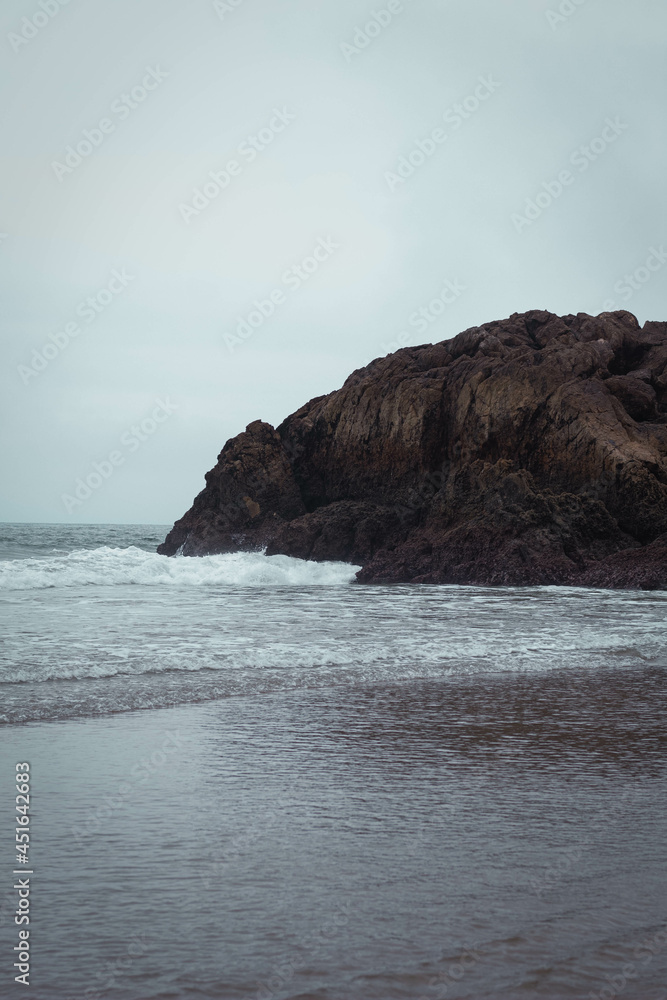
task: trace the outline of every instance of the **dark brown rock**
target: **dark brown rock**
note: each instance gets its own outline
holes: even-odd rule
[[[192,555],[261,548],[302,558],[343,560],[361,564],[360,582],[437,582],[492,584],[576,584],[611,587],[667,587],[667,324],[652,322],[640,328],[634,316],[624,312],[559,317],[544,311],[534,311],[471,329],[444,343],[405,348],[352,373],[340,390],[310,401],[275,429],[259,420],[226,444],[191,510],[175,525],[158,552]]]
[[[630,416],[637,421],[654,420],[658,415],[656,392],[650,382],[650,373],[646,373],[614,376],[605,381],[605,388],[618,398]]]

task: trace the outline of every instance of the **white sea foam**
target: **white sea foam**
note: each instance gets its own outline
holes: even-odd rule
[[[342,563],[307,561],[280,555],[267,556],[262,553],[235,553],[194,558],[166,557],[135,547],[115,548],[105,547],[73,551],[66,555],[10,560],[0,563],[0,590],[22,590],[87,586],[142,585],[188,587],[235,586],[276,586],[345,585],[353,582],[358,566]]]

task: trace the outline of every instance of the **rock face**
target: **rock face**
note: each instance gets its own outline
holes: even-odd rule
[[[316,560],[341,560],[362,565],[358,581],[490,584],[571,584],[605,587],[667,588],[667,323],[647,322],[642,329],[628,311],[559,317],[545,311],[533,311],[467,330],[445,343],[404,348],[353,373],[339,391],[311,400],[275,429],[258,419],[225,445],[191,509],[176,523],[158,552],[196,555],[256,549]]]

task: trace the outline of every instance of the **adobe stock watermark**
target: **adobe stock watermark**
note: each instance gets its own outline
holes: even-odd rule
[[[273,831],[285,829],[290,821],[290,814],[289,810],[299,806],[300,798],[307,786],[296,783],[290,785],[289,794],[279,794],[266,808],[252,816],[252,820],[242,829],[226,840],[224,830],[215,833],[214,841],[223,845],[219,854],[209,853],[207,865],[201,867],[199,873],[199,882],[201,887],[194,888],[191,898],[192,905],[201,900],[201,892],[210,890],[215,882],[219,885],[222,877],[231,865],[237,864],[242,857],[249,854],[257,843]],[[211,697],[219,697],[221,693],[216,687],[211,693]],[[352,815],[346,813],[341,822],[348,823]],[[337,820],[333,820],[332,829],[336,829]],[[445,806],[446,809],[453,810],[454,806]],[[419,849],[415,845],[413,854]],[[419,837],[424,837],[420,830]]]
[[[307,965],[313,951],[334,937],[348,924],[350,906],[346,903],[338,903],[331,916],[312,933],[300,939],[299,944],[308,956],[297,959],[292,958],[275,966],[268,978],[257,983],[258,990],[255,996],[256,1000],[271,1000],[284,991],[286,987],[292,980],[297,971]]]
[[[613,291],[620,296],[623,303],[625,304],[652,279],[653,274],[660,270],[667,261],[667,252],[662,244],[658,247],[650,247],[644,264],[636,268],[633,272],[624,274],[613,286]],[[617,306],[615,299],[606,299],[602,311],[606,312],[615,310]]]
[[[26,16],[22,17],[20,32],[9,32],[8,41],[15,53],[18,53],[23,46],[28,44],[59,13],[61,8],[69,4],[70,0],[39,0],[39,9],[30,17]]]
[[[595,845],[588,841],[575,843],[560,853],[554,862],[544,872],[541,880],[531,879],[531,888],[541,900],[543,893],[552,889],[563,880],[566,873],[580,860],[584,850]],[[635,786],[631,786],[609,806],[598,811],[593,818],[589,832],[594,838],[596,834],[607,833],[612,825],[621,821],[634,808],[642,792]]]
[[[117,959],[113,962],[107,961],[103,969],[95,972],[96,979],[105,981],[97,987],[90,986],[75,1000],[99,1000],[109,990],[118,985],[117,979],[127,973],[134,959],[141,957],[149,950],[149,946],[146,942],[150,940],[146,934],[135,934],[125,952],[130,958]]]
[[[557,10],[548,9],[545,13],[546,18],[553,31],[556,30],[559,25],[563,23],[567,23],[568,19],[582,6],[586,3],[586,0],[562,0]]]
[[[340,42],[340,48],[346,62],[350,64],[354,56],[359,54],[369,46],[373,40],[379,36],[392,22],[395,16],[404,12],[403,2],[399,0],[388,0],[386,7],[372,11],[370,19],[362,26],[356,25],[351,42]]]
[[[458,960],[449,965],[446,971],[442,971],[436,976],[430,978],[428,985],[436,992],[423,995],[418,1000],[437,1000],[446,996],[450,986],[456,986],[477,963],[483,960],[483,954],[479,944],[463,950]]]
[[[452,814],[457,812],[458,808],[455,802],[440,803],[431,814],[428,820],[421,820],[415,834],[411,836],[408,846],[404,852],[407,857],[421,856],[430,838],[441,835],[446,831],[447,825],[451,823]],[[386,645],[390,654],[401,651],[399,645],[394,643]]]
[[[468,286],[464,285],[457,279],[453,281],[448,279],[444,283],[439,293],[425,305],[411,313],[408,319],[408,324],[415,328],[415,332],[411,331],[401,331],[395,340],[388,343],[382,342],[381,347],[385,354],[392,353],[408,345],[417,333],[422,334],[426,332],[431,324],[435,323],[450,305],[454,304],[462,294],[466,291]]]
[[[212,0],[212,5],[220,20],[224,20],[227,14],[232,13],[245,2],[242,0]]]
[[[320,237],[312,252],[301,261],[283,272],[281,282],[288,289],[287,293],[281,288],[274,288],[265,299],[254,299],[253,308],[247,315],[238,317],[235,333],[223,333],[223,339],[230,353],[246,341],[272,317],[277,309],[288,301],[289,294],[298,291],[341,246],[329,236],[325,239]]]
[[[220,171],[209,171],[209,179],[200,187],[194,189],[191,204],[179,203],[179,210],[185,223],[189,225],[192,219],[197,217],[225,190],[230,186],[232,179],[241,175],[245,166],[253,162],[262,151],[272,144],[277,135],[284,131],[290,123],[296,120],[296,115],[283,106],[282,110],[275,107],[272,116],[264,127],[255,134],[249,135],[237,146],[238,159],[230,159]]]
[[[635,961],[624,964],[614,975],[605,974],[606,985],[599,992],[590,991],[587,1000],[610,1000],[622,994],[629,982],[639,978],[642,969],[637,967]],[[664,949],[667,944],[667,924],[652,937],[635,946],[633,952],[633,957],[644,966],[651,962],[656,955]],[[667,992],[662,992],[663,1000],[667,996]]]
[[[218,856],[210,855],[206,869],[200,872],[200,880],[204,890],[210,889],[213,881],[219,879],[231,863],[237,861],[277,822],[278,814],[274,808],[263,813],[261,823],[257,822],[232,838],[230,844],[226,846],[224,853]],[[199,891],[195,894],[199,896]]]
[[[448,476],[441,471],[434,470],[421,480],[418,486],[410,491],[409,495],[397,506],[396,513],[400,523],[404,524],[406,520],[410,519],[432,500],[446,485]]]
[[[395,170],[385,172],[384,177],[389,189],[393,194],[399,185],[404,185],[424,163],[431,158],[448,138],[448,133],[441,127],[435,127],[425,138],[415,139],[414,145],[410,152],[399,157]],[[501,84],[490,75],[479,77],[474,91],[445,111],[442,116],[445,123],[451,126],[453,132],[462,127],[463,123],[477,113],[482,105],[500,88]]]
[[[556,201],[562,196],[566,188],[572,186],[576,180],[576,176],[568,169],[563,169],[558,174],[556,179],[542,182],[542,188],[533,199],[526,199],[523,213],[513,213],[510,220],[518,234],[531,225]],[[586,145],[581,145],[570,154],[569,163],[576,167],[579,174],[585,173],[593,163],[599,159],[629,126],[617,116],[613,119],[607,118],[601,134],[593,139]]]
[[[27,365],[17,365],[17,371],[25,385],[44,371],[53,360],[68,347],[71,342],[85,330],[75,321],[70,321],[54,333],[48,335],[50,340],[39,349],[32,348],[32,361]],[[75,315],[83,319],[88,327],[105,311],[115,298],[123,292],[131,281],[135,280],[135,275],[129,275],[124,267],[121,271],[114,269],[108,282],[104,287],[80,302],[75,308]]]
[[[195,890],[193,902],[201,896],[201,891],[207,891],[218,881],[231,864],[238,863],[239,859],[250,852],[254,845],[284,820],[285,810],[298,804],[296,796],[301,789],[297,786],[290,789],[290,796],[281,795],[276,798],[273,805],[254,816],[251,823],[225,843],[223,851],[219,854],[210,853],[208,863],[199,873],[201,888]]]
[[[102,797],[101,804],[94,809],[90,809],[83,823],[71,827],[71,832],[79,847],[85,838],[99,832],[104,821],[109,819],[114,812],[120,810],[139,787],[145,785],[151,775],[164,766],[169,755],[183,748],[184,742],[179,731],[167,731],[160,748],[152,753],[150,757],[143,759],[132,767],[126,780],[119,782],[116,796],[106,795]]]
[[[146,72],[141,81],[128,92],[124,92],[111,103],[110,112],[117,120],[107,117],[101,118],[95,127],[83,130],[81,139],[74,146],[70,145],[65,148],[64,163],[57,160],[52,161],[51,166],[59,182],[69,175],[99,148],[110,134],[116,131],[117,122],[125,121],[139,106],[145,102],[151,92],[157,89],[169,74],[158,67],[146,67]]]
[[[61,499],[68,514],[72,514],[76,508],[80,506],[113,475],[117,468],[125,463],[127,455],[135,453],[147,441],[178,407],[167,398],[164,402],[158,397],[155,401],[156,405],[149,416],[126,430],[120,437],[121,449],[113,449],[106,458],[92,463],[92,471],[76,480],[73,495],[65,493],[61,494]]]

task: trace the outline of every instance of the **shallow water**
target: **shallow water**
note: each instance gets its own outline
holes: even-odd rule
[[[667,595],[549,588],[358,587],[348,567],[269,566],[261,555],[207,565],[205,560],[165,560],[148,582],[129,582],[128,576],[153,564],[150,529],[105,539],[103,528],[64,539],[54,527],[47,542],[35,531],[30,559],[67,559],[72,546],[90,554],[34,571],[58,585],[24,588],[31,566],[9,568],[22,587],[3,590],[8,636],[0,691],[7,724],[0,732],[2,829],[8,830],[14,760],[30,760],[33,775],[34,995],[47,998],[117,996],[141,1000],[160,997],[299,998],[561,998],[617,995],[628,1000],[667,998],[667,942],[665,905],[665,615]],[[8,955],[16,935],[3,885],[0,919]],[[5,837],[2,870],[12,870]],[[13,538],[12,558],[27,554]]]

